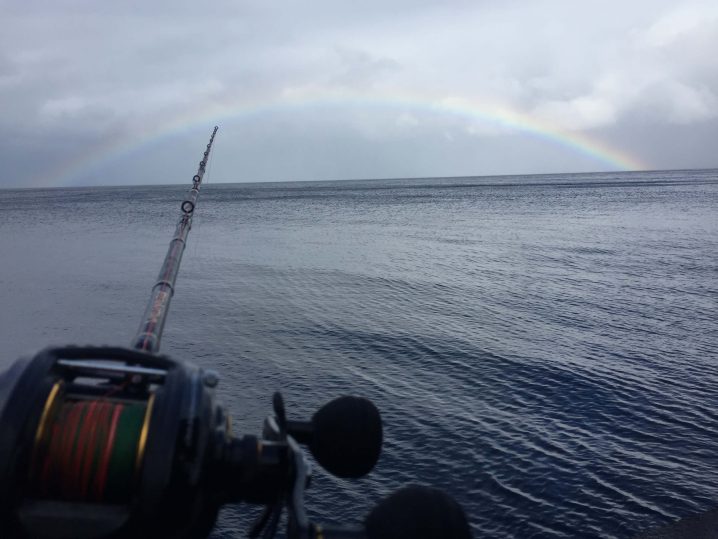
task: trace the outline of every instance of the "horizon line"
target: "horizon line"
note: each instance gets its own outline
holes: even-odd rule
[[[555,172],[542,173],[470,175],[450,175],[403,177],[378,177],[300,180],[283,180],[223,181],[213,180],[204,186],[219,184],[227,185],[248,184],[270,184],[340,182],[383,181],[418,180],[456,179],[485,178],[533,177],[607,174],[628,175],[657,173],[664,172],[691,172],[718,171],[718,166],[713,167],[653,169],[647,170],[589,171]],[[97,184],[58,186],[0,186],[0,190],[73,190],[89,188],[108,188],[178,186],[190,185],[189,182],[181,183],[129,184],[113,184],[109,185]]]

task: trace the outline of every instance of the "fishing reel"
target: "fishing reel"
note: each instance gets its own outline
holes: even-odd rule
[[[423,487],[404,488],[377,505],[361,526],[338,528],[308,521],[303,497],[311,477],[311,466],[299,444],[306,445],[320,466],[338,477],[357,478],[369,473],[379,458],[382,441],[382,426],[379,412],[368,399],[344,396],[325,405],[308,421],[289,421],[281,394],[274,394],[274,413],[265,420],[262,436],[233,436],[227,412],[217,403],[214,392],[219,380],[214,372],[138,350],[109,347],[65,347],[46,349],[32,358],[20,359],[0,377],[0,533],[2,537],[52,539],[113,539],[149,537],[198,538],[209,535],[222,504],[243,502],[266,507],[249,533],[249,537],[274,537],[286,507],[287,538],[467,538],[471,536],[461,506],[440,491]]]

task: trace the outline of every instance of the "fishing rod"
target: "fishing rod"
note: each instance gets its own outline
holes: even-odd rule
[[[170,243],[165,259],[159,274],[157,282],[154,286],[141,324],[133,343],[134,348],[151,353],[158,353],[161,335],[168,311],[186,242],[192,223],[193,214],[198,200],[200,188],[215,136],[219,126],[215,126],[198,167],[197,173],[192,178],[192,186],[187,197],[181,204],[182,214],[178,222],[174,236]]]
[[[380,502],[358,525],[328,525],[308,519],[304,496],[312,478],[312,464],[300,445],[305,446],[320,466],[336,477],[354,479],[368,475],[380,457],[384,429],[379,412],[369,400],[354,396],[340,396],[321,407],[309,420],[289,419],[282,393],[273,394],[273,412],[265,419],[261,435],[233,434],[228,411],[217,401],[215,393],[220,378],[216,372],[159,354],[161,336],[216,130],[215,126],[188,195],[181,205],[182,213],[132,347],[70,346],[45,348],[33,357],[19,358],[0,378],[0,536],[12,539],[72,539],[203,538],[209,536],[222,506],[239,503],[263,506],[263,511],[247,533],[250,538],[274,538],[283,522],[288,539],[467,539],[472,535],[460,504],[438,489],[416,486],[402,488]]]

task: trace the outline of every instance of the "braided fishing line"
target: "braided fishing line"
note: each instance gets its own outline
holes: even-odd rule
[[[140,441],[147,416],[148,405],[138,402],[115,402],[101,399],[58,401],[35,445],[33,464],[30,475],[31,490],[42,497],[58,497],[74,501],[119,503],[128,501],[135,481],[141,447]]]

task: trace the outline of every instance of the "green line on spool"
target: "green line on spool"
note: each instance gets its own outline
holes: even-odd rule
[[[105,500],[111,502],[127,502],[131,494],[134,480],[135,463],[138,444],[143,424],[146,406],[142,404],[129,404],[120,414],[113,448],[110,459],[105,494]]]

